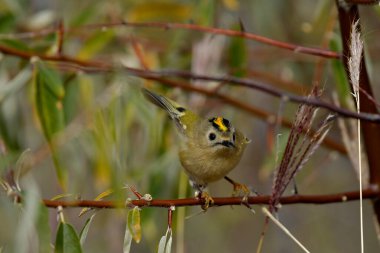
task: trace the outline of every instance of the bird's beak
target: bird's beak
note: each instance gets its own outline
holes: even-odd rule
[[[235,147],[235,144],[233,142],[226,140],[225,140],[221,142],[222,145],[229,148],[231,147]]]

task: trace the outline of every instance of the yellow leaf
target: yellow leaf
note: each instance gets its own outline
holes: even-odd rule
[[[141,240],[141,223],[140,212],[140,208],[136,206],[131,210],[128,213],[128,220],[127,218],[128,228],[129,230],[132,235],[132,238],[136,241],[134,242],[139,243]]]
[[[55,200],[61,199],[64,198],[73,196],[73,194],[67,193],[65,193],[57,195],[50,199],[54,201]]]
[[[94,200],[97,201],[101,200],[106,197],[112,194],[114,191],[110,189],[107,190],[99,194]],[[87,207],[82,209],[78,216],[80,217],[81,216],[88,212],[88,211],[92,209],[91,208],[87,208]]]

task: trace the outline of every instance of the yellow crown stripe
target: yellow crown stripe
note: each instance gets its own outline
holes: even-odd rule
[[[224,132],[228,131],[228,127],[224,124],[223,119],[223,117],[216,117],[214,120],[214,122],[222,132]]]

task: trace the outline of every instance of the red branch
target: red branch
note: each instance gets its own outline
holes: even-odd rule
[[[78,31],[85,29],[94,29],[115,27],[122,26],[134,27],[147,28],[160,28],[165,30],[176,29],[190,30],[202,32],[228,36],[233,37],[239,37],[269,45],[279,48],[289,50],[298,53],[300,53],[328,58],[333,58],[337,59],[341,57],[339,53],[329,50],[319,48],[307,47],[285,42],[280,41],[269,38],[252,33],[248,33],[244,31],[239,31],[220,28],[208,27],[203,26],[194,24],[178,23],[152,22],[130,22],[120,21],[118,22],[102,24],[91,24],[76,28],[68,29],[67,32]]]
[[[91,29],[99,29],[128,26],[128,27],[157,28],[166,30],[173,29],[179,29],[196,31],[234,37],[239,37],[269,45],[279,48],[289,50],[298,53],[300,53],[328,58],[341,58],[341,55],[337,52],[325,49],[301,46],[294,44],[280,41],[244,31],[239,31],[220,28],[208,27],[194,24],[178,23],[152,22],[134,22],[118,21],[118,22],[99,24],[92,24],[74,28],[65,29],[64,32],[68,33],[76,31],[81,31]],[[47,28],[47,29],[40,31],[16,34],[9,34],[8,38],[30,38],[47,35],[56,31],[58,29]]]
[[[98,201],[92,200],[77,200],[73,201],[55,200],[43,200],[43,203],[50,208],[57,208],[58,206],[67,207],[82,207],[95,208],[121,208],[132,205],[142,207],[160,207],[169,208],[173,206],[177,207],[188,206],[200,206],[204,205],[204,200],[195,198],[188,198],[184,199],[169,199],[171,200],[154,199],[150,201],[142,199],[132,200],[128,203],[117,201],[106,201],[102,200]],[[349,201],[354,201],[359,199],[359,191],[352,192],[346,192],[324,195],[294,195],[279,198],[282,205],[297,204],[319,204],[342,203]],[[238,197],[215,197],[213,206],[219,206],[242,205],[242,198]],[[269,205],[270,196],[255,196],[248,198],[248,204],[252,205],[259,204]],[[380,190],[371,188],[363,190],[363,199],[376,199],[380,197]]]
[[[269,45],[288,50],[298,53],[301,53],[318,56],[329,58],[334,58],[336,59],[342,57],[339,53],[329,50],[301,46],[276,40],[262,36],[242,31],[238,31],[211,27],[206,27],[194,24],[173,23],[151,22],[142,23],[128,22],[119,23],[126,26],[135,27],[161,28],[166,29],[181,29],[192,30],[210,33],[223,35],[235,37],[241,37],[246,39],[258,41],[258,42]]]

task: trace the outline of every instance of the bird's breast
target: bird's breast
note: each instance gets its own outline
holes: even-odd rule
[[[180,161],[186,172],[190,178],[200,184],[205,184],[216,181],[223,178],[225,176],[236,166],[239,161],[242,153],[235,149],[229,148],[218,150],[217,151],[206,148],[192,147],[183,147],[179,153]]]

